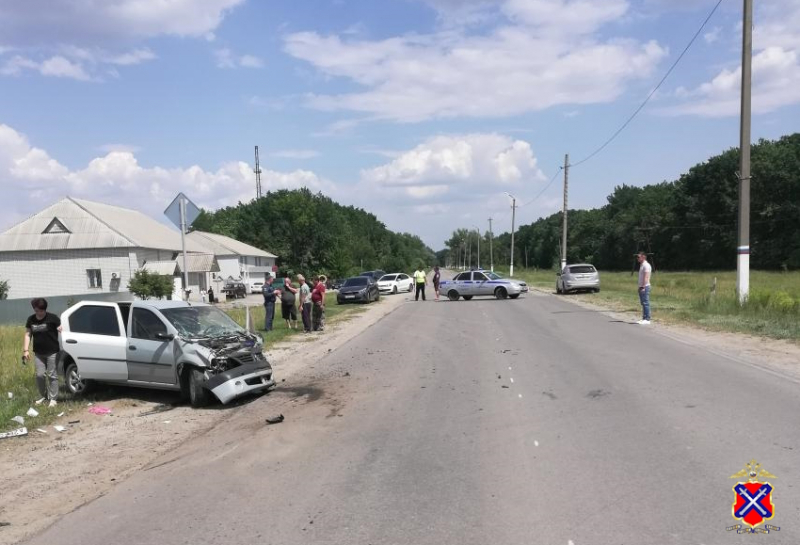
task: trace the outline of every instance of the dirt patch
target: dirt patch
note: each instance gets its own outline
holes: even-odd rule
[[[189,439],[213,432],[214,428],[243,411],[267,415],[280,410],[286,403],[311,402],[324,395],[323,391],[309,386],[309,379],[320,373],[315,369],[318,361],[409,300],[408,294],[381,297],[379,302],[371,304],[351,319],[329,324],[324,332],[296,336],[268,350],[267,356],[273,366],[278,387],[267,395],[246,398],[226,406],[217,405],[201,410],[182,405],[174,393],[162,393],[149,390],[119,389],[119,397],[110,394],[107,400],[72,410],[46,428],[46,435],[30,429],[28,436],[0,440],[0,473],[3,477],[3,492],[0,498],[0,523],[10,523],[0,527],[0,544],[17,543],[43,530],[63,515],[100,496],[138,470],[152,469],[158,458],[175,450]],[[111,415],[90,414],[89,409],[99,405],[111,409]],[[166,461],[159,460],[158,465],[173,463],[178,460],[168,456]],[[339,408],[332,401],[329,414],[336,415]],[[66,429],[62,432],[56,431],[52,425],[63,425]]]

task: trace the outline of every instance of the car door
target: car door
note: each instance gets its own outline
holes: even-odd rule
[[[169,328],[159,315],[147,308],[134,306],[129,321],[130,332],[127,349],[128,371],[128,380],[140,382],[171,384],[176,384],[174,342],[170,337]]]
[[[411,278],[405,274],[399,274],[397,282],[398,286],[398,290],[403,291],[412,291],[413,287],[413,283]]]
[[[492,295],[494,286],[488,283],[488,277],[483,273],[479,271],[474,271],[472,277],[472,295]]]
[[[126,338],[119,307],[113,303],[96,302],[91,304],[82,305],[66,314],[61,335],[62,347],[74,360],[82,378],[87,379],[107,381],[125,381],[128,377],[126,358]]]
[[[453,281],[459,294],[463,296],[464,295],[471,295],[471,287],[472,283],[471,278],[471,272],[462,272],[455,277]]]

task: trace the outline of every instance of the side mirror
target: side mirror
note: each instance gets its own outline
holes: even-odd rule
[[[166,341],[171,341],[175,338],[174,334],[168,333],[157,333],[155,337],[159,340]]]

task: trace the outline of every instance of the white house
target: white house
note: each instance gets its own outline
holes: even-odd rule
[[[267,273],[274,276],[276,255],[223,235],[199,231],[194,231],[186,235],[187,239],[205,248],[207,252],[213,253],[219,265],[220,272],[218,276],[212,275],[216,281],[220,276],[222,280],[231,279],[241,280],[247,285],[254,281],[264,281]]]
[[[173,262],[171,275],[176,272],[175,263],[181,249],[181,238],[179,232],[135,210],[67,197],[0,234],[0,279],[9,281],[9,299],[121,292],[127,292],[129,281],[135,272],[148,264],[156,262]],[[193,253],[189,286],[195,299],[203,287],[200,279],[217,270],[216,261],[205,248],[191,239],[186,239],[187,252]],[[198,281],[193,287],[191,280]]]

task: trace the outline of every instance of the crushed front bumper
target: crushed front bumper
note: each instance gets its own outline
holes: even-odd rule
[[[261,364],[245,364],[212,376],[206,382],[206,387],[224,404],[240,396],[253,391],[266,389],[275,385],[272,375],[272,367]]]

